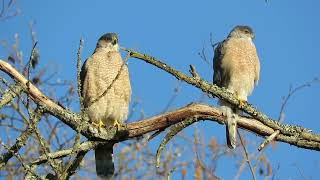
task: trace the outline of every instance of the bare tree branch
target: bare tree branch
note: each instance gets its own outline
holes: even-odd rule
[[[87,152],[92,149],[93,149],[97,146],[99,142],[92,141],[89,141],[81,143],[79,147],[78,148],[78,152],[86,153]],[[73,150],[73,148],[69,148],[71,149],[67,149],[51,153],[47,154],[53,159],[60,159],[65,157],[71,154]],[[47,162],[49,160],[43,155],[36,160],[31,163],[33,165],[39,165]]]
[[[246,146],[243,139],[242,135],[239,130],[240,129],[237,129],[237,133],[239,137],[241,145],[242,145],[245,155],[245,158],[251,172],[253,179],[256,180],[255,170],[254,170],[250,160],[248,150],[247,152]]]
[[[11,85],[7,91],[3,94],[2,95],[0,102],[0,109],[4,106],[9,103],[17,96],[21,94],[23,89],[22,88],[19,84],[13,84],[15,85]]]
[[[14,155],[14,153],[18,152],[22,146],[23,147],[26,143],[26,142],[31,134],[34,132],[33,127],[33,126],[37,126],[38,123],[41,117],[40,115],[42,114],[42,109],[38,108],[39,109],[36,109],[34,113],[33,124],[29,123],[29,124],[25,131],[24,130],[16,140],[15,144],[10,147],[8,151],[0,156],[0,168],[1,170]]]
[[[81,72],[81,54],[83,46],[83,40],[81,37],[78,50],[77,55],[77,90],[79,98],[80,104],[80,109],[82,113],[84,108],[83,102],[83,98],[81,92],[82,87],[80,74]]]
[[[289,100],[294,94],[303,89],[309,87],[313,84],[315,83],[319,83],[320,81],[320,79],[316,78],[314,78],[314,79],[310,81],[298,86],[294,88],[293,89],[291,85],[289,88],[289,89],[288,93],[286,97],[283,97],[283,101],[281,105],[278,119],[279,122],[283,122],[284,120],[284,111],[287,104]]]

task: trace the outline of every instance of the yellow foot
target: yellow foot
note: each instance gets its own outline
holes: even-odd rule
[[[101,128],[105,128],[105,125],[102,120],[97,121],[99,122],[93,122],[93,125],[96,126],[96,129],[97,127],[100,133]]]
[[[246,100],[242,100],[237,94],[236,96],[239,101],[239,108],[243,108],[246,102]]]
[[[239,107],[242,108],[243,108],[246,102],[245,100],[240,100],[239,98]]]
[[[122,123],[117,120],[114,120],[113,125],[115,127],[118,129],[120,129],[122,127]]]

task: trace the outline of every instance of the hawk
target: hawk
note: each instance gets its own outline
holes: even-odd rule
[[[90,121],[100,128],[103,127],[119,126],[121,124],[127,119],[129,104],[131,96],[131,90],[130,79],[127,65],[122,59],[119,51],[118,36],[114,33],[107,33],[100,37],[97,43],[94,53],[87,59],[82,67],[80,75],[81,83],[81,92],[83,99],[84,108],[89,117]],[[99,147],[95,150],[96,174],[103,179],[109,179],[113,177],[114,167],[112,156],[113,152],[113,144]]]
[[[255,86],[259,82],[260,68],[260,64],[255,45],[252,40],[256,37],[253,31],[249,26],[235,26],[226,39],[218,44],[215,50],[213,61],[214,61],[214,71],[213,82],[219,86],[227,88],[227,90],[236,95],[240,102],[240,106],[245,101],[247,101],[247,97],[251,94]],[[240,112],[230,104],[219,99],[219,104],[221,105],[221,109],[227,119],[226,128],[226,132],[227,144],[229,148],[234,149],[236,146],[237,124],[237,116]]]

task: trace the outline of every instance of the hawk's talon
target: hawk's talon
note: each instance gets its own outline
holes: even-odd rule
[[[100,129],[105,127],[105,125],[102,120],[97,121],[99,122],[93,122],[92,124],[97,128],[100,133],[100,131],[102,130]]]
[[[246,102],[246,100],[241,99],[239,95],[237,94],[239,93],[235,93],[236,95],[237,100],[239,101],[239,106],[238,104],[239,108],[243,108]]]
[[[243,108],[246,102],[245,100],[238,99],[239,101],[239,108]]]
[[[117,128],[118,131],[122,126],[122,123],[117,120],[114,120],[113,125],[113,126]]]

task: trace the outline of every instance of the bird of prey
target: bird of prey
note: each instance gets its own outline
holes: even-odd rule
[[[213,82],[221,87],[227,88],[228,91],[235,94],[240,102],[240,106],[245,101],[247,101],[247,97],[251,94],[255,86],[259,82],[260,68],[260,64],[255,45],[252,40],[256,37],[253,31],[249,26],[235,26],[226,39],[218,44],[215,50],[213,61],[214,61],[214,71]],[[227,117],[226,130],[227,146],[233,150],[236,146],[237,124],[237,115],[241,112],[225,101],[219,100],[222,112]]]
[[[100,128],[105,127],[119,126],[127,119],[129,103],[131,98],[131,88],[128,68],[125,62],[123,61],[119,52],[118,36],[114,33],[107,33],[100,37],[97,43],[94,53],[87,59],[82,67],[80,75],[81,83],[81,92],[83,99],[83,103],[85,110],[91,122]],[[95,151],[96,173],[102,179],[110,179],[113,177],[114,167],[112,156],[113,152],[113,144],[98,147]]]

